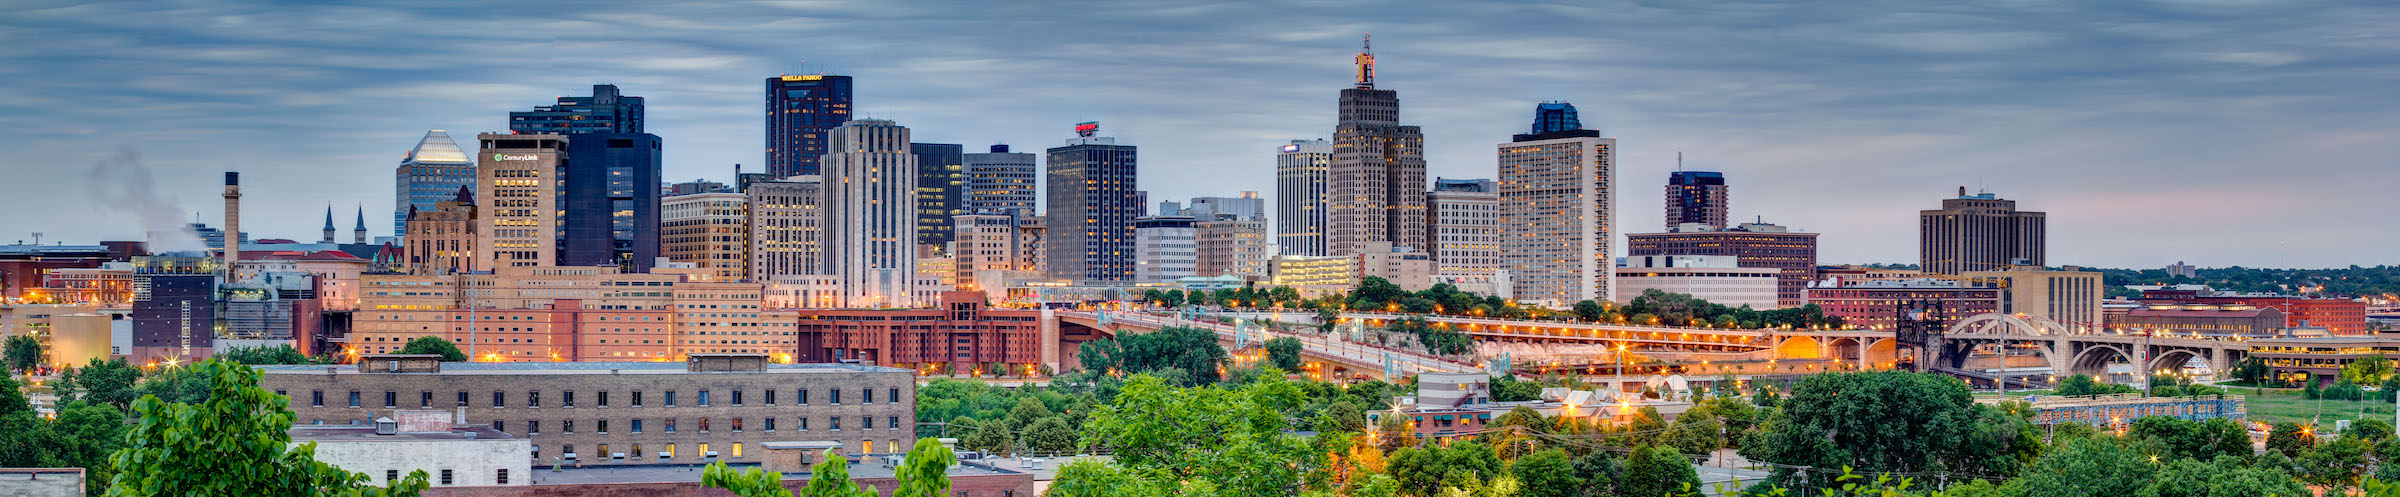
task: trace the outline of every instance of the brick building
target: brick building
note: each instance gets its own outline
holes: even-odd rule
[[[979,291],[942,292],[942,307],[933,309],[878,310],[858,309],[818,309],[798,310],[795,353],[797,362],[828,362],[842,360],[901,367],[936,368],[955,365],[962,372],[982,364],[999,363],[1016,367],[1041,363],[1043,343],[1039,310],[1006,310],[986,307],[985,294]]]
[[[1787,227],[1762,223],[1745,223],[1730,230],[1708,230],[1702,225],[1685,226],[1677,232],[1664,233],[1632,234],[1628,236],[1627,255],[1631,257],[1681,255],[1706,256],[1736,256],[1738,266],[1748,268],[1776,268],[1782,271],[1778,279],[1778,303],[1783,306],[1798,306],[1803,304],[1803,290],[1816,276],[1818,233],[1791,232]]]
[[[1842,318],[1845,323],[1869,329],[1888,330],[1894,329],[1898,312],[1903,303],[1920,301],[1941,303],[1943,327],[1969,316],[2000,311],[2003,291],[1995,287],[1980,287],[1949,279],[1925,278],[1916,280],[1851,282],[1832,280],[1816,283],[1806,289],[1806,303],[1820,306],[1826,315]]]
[[[915,439],[913,374],[909,370],[846,364],[772,364],[761,354],[693,355],[684,362],[536,363],[443,363],[431,355],[367,355],[354,366],[265,366],[264,386],[290,398],[297,426],[371,426],[375,418],[397,409],[452,409],[464,425],[483,426],[532,441],[531,463],[593,466],[761,461],[761,442],[793,440],[831,441],[858,455],[904,452]]]

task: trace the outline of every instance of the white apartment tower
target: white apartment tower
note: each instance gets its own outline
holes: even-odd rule
[[[753,181],[748,184],[746,207],[749,263],[747,269],[751,281],[765,282],[784,276],[822,275],[823,256],[822,193],[821,175],[802,175],[775,181]]]
[[[1515,298],[1562,306],[1585,300],[1608,302],[1613,299],[1615,267],[1611,243],[1614,232],[1616,140],[1601,137],[1599,131],[1581,129],[1571,105],[1546,102],[1537,108],[1537,117],[1530,133],[1515,135],[1512,142],[1498,144],[1499,192],[1503,233],[1501,245],[1502,267],[1511,269]]]
[[[1428,192],[1429,240],[1425,243],[1436,264],[1435,283],[1449,283],[1464,291],[1489,295],[1506,295],[1511,280],[1501,263],[1501,206],[1497,182],[1487,179],[1437,179],[1433,190]]]
[[[840,278],[847,307],[913,307],[916,281],[916,229],[918,210],[916,202],[917,158],[911,153],[909,129],[887,120],[858,119],[831,130],[826,154],[820,162],[823,179],[822,219],[824,236],[825,272]]]

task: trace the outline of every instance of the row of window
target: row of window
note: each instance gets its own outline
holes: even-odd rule
[[[541,420],[525,420],[522,434],[530,436],[541,434],[543,428]],[[605,435],[610,433],[611,419],[598,419],[591,425],[587,425],[594,433]],[[564,434],[577,434],[577,420],[559,420],[555,428]],[[622,425],[631,433],[644,433],[647,427],[644,419],[630,419],[628,424]],[[665,418],[659,427],[663,433],[678,433],[679,424],[676,418]],[[701,434],[712,433],[712,418],[698,418],[694,427]],[[770,432],[778,430],[778,417],[759,418],[763,423],[756,428]],[[874,416],[860,416],[855,427],[861,430],[875,430]],[[825,430],[838,431],[843,429],[842,417],[826,417]],[[726,427],[733,432],[746,431],[745,418],[734,417]],[[903,430],[901,418],[897,416],[888,416],[884,429]],[[792,429],[799,431],[811,431],[810,417],[799,417]],[[510,432],[507,420],[493,420],[490,425],[495,431]],[[322,426],[322,419],[313,422]],[[353,419],[352,423],[357,424],[358,420]]]
[[[400,407],[400,391],[384,391],[382,408]],[[540,391],[526,391],[524,407],[541,408],[542,395]],[[491,403],[485,407],[507,408],[506,391],[491,391]],[[576,391],[560,391],[560,407],[576,408]],[[712,406],[712,390],[697,390],[696,406]],[[859,389],[860,404],[874,404],[877,397],[873,388]],[[662,399],[665,407],[676,407],[678,403],[678,390],[665,390]],[[596,407],[611,407],[612,391],[596,392]],[[630,407],[645,407],[645,391],[631,391],[630,396]],[[795,390],[797,406],[811,403],[811,390],[803,388]],[[348,408],[362,408],[362,392],[354,390],[348,393]],[[420,391],[419,407],[433,407],[435,395],[434,391]],[[827,399],[831,405],[843,404],[843,390],[827,389]],[[733,406],[744,406],[745,390],[731,390],[729,400]],[[310,407],[325,407],[324,390],[313,390]],[[899,388],[888,388],[884,397],[886,403],[900,403],[901,394]],[[777,405],[779,390],[763,390],[764,405]],[[455,406],[468,407],[471,394],[467,391],[456,391]],[[278,395],[288,395],[284,390],[277,390]]]

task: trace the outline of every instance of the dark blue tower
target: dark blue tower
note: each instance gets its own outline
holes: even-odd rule
[[[1566,102],[1544,102],[1537,105],[1535,117],[1530,133],[1535,134],[1576,130],[1582,129],[1574,106]]]

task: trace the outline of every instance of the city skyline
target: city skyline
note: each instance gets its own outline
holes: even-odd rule
[[[2400,121],[2388,111],[2389,10],[2171,4],[2004,12],[1969,6],[1864,5],[1817,9],[1747,5],[1448,8],[1409,7],[1374,13],[1300,7],[1275,17],[1235,4],[1120,9],[1123,25],[1093,22],[1089,11],[962,30],[995,15],[954,7],[833,3],[810,8],[686,8],[551,15],[532,6],[493,6],[480,17],[439,10],[194,4],[147,18],[90,16],[99,6],[32,6],[0,23],[0,38],[53,40],[1,49],[0,81],[18,92],[0,100],[0,169],[11,172],[0,207],[56,215],[0,224],[0,242],[139,239],[143,226],[89,177],[121,149],[136,152],[177,218],[219,224],[212,179],[227,169],[247,173],[245,230],[257,238],[313,239],[324,202],[390,205],[392,167],[430,129],[459,137],[506,128],[506,115],[605,83],[649,99],[649,131],[667,141],[665,180],[731,180],[733,163],[764,171],[759,80],[783,73],[834,73],[857,78],[857,115],[916,123],[919,141],[981,147],[1004,141],[1025,152],[1055,145],[1071,123],[1098,119],[1126,143],[1145,148],[1139,188],[1162,200],[1273,190],[1275,149],[1294,139],[1330,138],[1336,91],[1347,87],[1359,33],[1377,32],[1378,87],[1402,91],[1409,124],[1424,126],[1429,177],[1494,178],[1490,148],[1522,128],[1524,110],[1543,100],[1575,102],[1587,126],[1622,140],[1620,222],[1638,228],[1661,216],[1655,193],[1683,150],[1686,169],[1722,171],[1745,188],[1729,215],[1822,232],[1824,262],[1913,262],[1916,215],[1966,185],[2051,214],[2052,264],[2155,268],[2180,260],[2208,266],[2316,267],[2383,264],[2376,249],[2400,241],[2400,233],[2363,229],[2382,185],[2400,183],[2400,173],[2376,153],[2400,142]],[[826,48],[802,54],[776,42],[798,34]],[[2153,212],[2209,212],[2205,221],[2146,217]],[[551,50],[560,56],[523,63],[518,50]],[[601,54],[625,56],[621,65],[577,62]],[[861,37],[871,23],[904,36]],[[1438,16],[1456,21],[1428,26],[1404,21]]]

